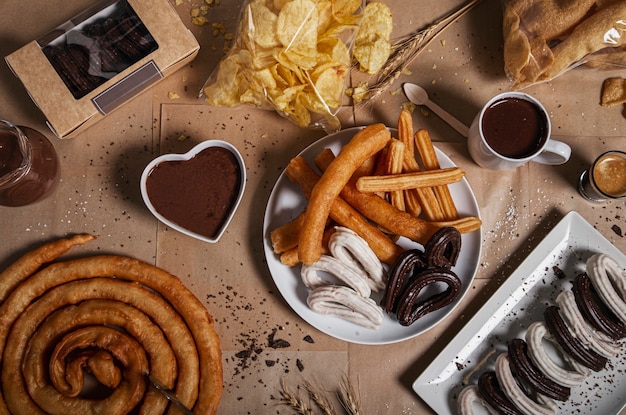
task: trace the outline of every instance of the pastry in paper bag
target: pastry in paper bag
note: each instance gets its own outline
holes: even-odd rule
[[[503,22],[505,71],[516,90],[540,82],[551,80],[570,69],[583,64],[598,68],[613,67],[626,64],[626,2],[613,0],[505,0]]]

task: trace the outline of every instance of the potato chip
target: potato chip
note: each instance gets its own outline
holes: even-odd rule
[[[318,16],[317,8],[311,0],[293,0],[283,6],[278,16],[277,25],[278,37],[283,46],[286,48],[286,52],[292,52],[299,55],[308,56],[316,56]]]
[[[373,2],[367,4],[364,11],[363,18],[355,39],[354,50],[354,56],[358,61],[362,70],[370,74],[377,74],[382,68],[389,58],[391,51],[390,37],[393,28],[393,24],[391,11],[386,4],[379,2]]]
[[[364,5],[364,0],[247,0],[232,48],[205,84],[202,92],[209,104],[233,106],[239,104],[247,104],[262,108],[271,108],[303,127],[320,125],[328,131],[338,130],[341,126],[335,113],[341,105],[352,60],[349,44],[354,40]]]
[[[277,34],[277,24],[278,16],[272,12],[272,11],[259,1],[252,1],[249,6],[249,10],[253,33],[253,39],[258,45],[264,48],[272,48],[280,45],[280,44]]]
[[[323,70],[319,75],[315,81],[315,88],[323,101],[330,107],[336,108],[341,105],[342,92],[344,88],[345,78],[346,72],[348,71],[348,67],[341,65],[333,65]]]
[[[361,16],[357,16],[363,4],[361,0],[333,0],[333,15],[337,21],[342,24],[351,25],[357,24],[360,17]]]
[[[318,43],[318,61],[320,65],[329,62],[333,62],[350,66],[351,62],[350,52],[347,46],[342,41],[335,37]]]
[[[330,26],[333,22],[333,15],[332,10],[333,8],[331,0],[320,0],[316,2],[316,7],[318,11],[318,25],[317,30],[318,32],[318,36],[322,34],[327,31]]]

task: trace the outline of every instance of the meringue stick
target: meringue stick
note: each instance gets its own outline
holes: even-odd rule
[[[309,264],[314,262],[320,258],[323,234],[326,222],[335,199],[348,180],[359,167],[369,158],[386,146],[391,136],[385,125],[380,123],[370,125],[357,132],[354,136],[342,149],[337,157],[315,185],[311,192],[309,204],[305,216],[304,226],[299,238],[298,249],[299,256],[303,263]]]
[[[423,163],[426,171],[441,169],[437,156],[429,134],[426,129],[419,129],[414,136],[415,145]],[[450,192],[448,186],[444,185],[442,186],[435,186],[433,189],[443,211],[446,220],[458,219],[458,213]]]
[[[447,226],[455,227],[461,234],[466,233],[479,229],[482,223],[479,218],[471,216],[452,221],[434,222],[424,220],[416,217],[409,213],[398,210],[385,200],[374,194],[357,191],[355,180],[350,178],[341,192],[341,197],[362,214],[390,233],[402,236],[424,245],[437,230]],[[323,171],[328,165],[334,156],[330,149],[325,149],[315,159],[316,166]]]
[[[394,243],[378,229],[367,221],[361,214],[340,197],[335,197],[331,203],[331,207],[329,211],[331,218],[340,225],[344,226],[351,229],[364,239],[376,254],[381,261],[387,263],[392,263],[404,249]],[[311,196],[314,188],[320,179],[319,175],[314,171],[302,157],[296,157],[290,161],[285,171],[288,177],[295,183],[299,185],[307,198]],[[309,230],[304,223],[299,240],[298,251],[299,258],[303,263],[302,256],[302,234],[306,234]],[[323,244],[323,232],[319,247],[315,248],[320,254],[317,260],[321,255]],[[310,199],[307,209],[307,216],[309,215],[308,210],[312,208],[312,199]]]

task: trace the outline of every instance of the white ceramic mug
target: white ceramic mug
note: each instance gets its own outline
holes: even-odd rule
[[[571,148],[563,142],[551,139],[551,125],[549,115],[544,107],[537,99],[523,92],[512,91],[498,94],[489,100],[483,107],[470,126],[468,138],[468,149],[473,160],[480,166],[495,170],[514,169],[530,161],[546,164],[555,165],[562,164],[568,161],[571,155]],[[529,147],[524,151],[511,148],[511,153],[504,153],[497,142],[497,137],[501,138],[502,145],[515,147],[515,143],[521,143],[525,134]],[[503,124],[499,126],[502,131],[495,127],[493,122],[485,124],[485,118],[491,120],[499,117]],[[510,107],[497,107],[503,104]]]

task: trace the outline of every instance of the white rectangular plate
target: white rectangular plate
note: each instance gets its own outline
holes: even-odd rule
[[[457,413],[456,398],[463,386],[463,382],[476,383],[478,376],[486,370],[493,368],[495,359],[500,352],[506,351],[507,342],[515,337],[524,338],[525,329],[533,322],[543,320],[543,312],[547,306],[553,304],[556,297],[562,290],[570,289],[572,280],[585,269],[586,260],[595,253],[603,252],[614,258],[624,267],[626,256],[597,231],[576,212],[570,212],[562,219],[449,343],[413,383],[413,390],[439,415]],[[590,376],[584,384],[572,389],[571,398],[565,403],[558,402],[561,414],[582,413],[604,415],[617,414],[626,404],[626,346],[618,358],[612,359],[607,368]]]

